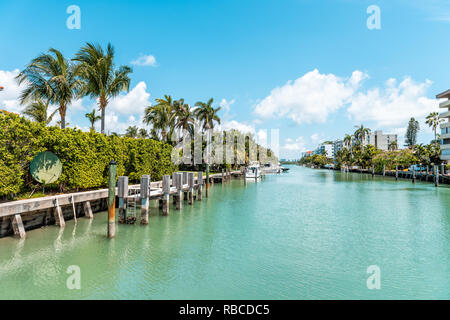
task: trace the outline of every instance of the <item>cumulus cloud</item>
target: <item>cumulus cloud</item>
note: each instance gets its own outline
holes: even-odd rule
[[[138,114],[143,113],[147,106],[151,105],[150,98],[150,93],[147,92],[147,87],[145,82],[141,81],[129,92],[127,94],[121,95],[111,100],[108,105],[108,108],[121,114]]]
[[[256,131],[254,126],[241,122],[234,120],[230,120],[232,121],[226,121],[221,124],[219,130],[222,130],[227,131],[233,129],[237,130],[243,133],[246,133],[255,134]]]
[[[254,111],[259,117],[266,118],[287,117],[298,124],[315,122],[322,123],[326,121],[328,114],[336,112],[340,108],[350,102],[352,97],[361,84],[362,81],[369,76],[361,71],[354,71],[350,78],[345,79],[331,74],[322,74],[316,69],[293,81],[288,81],[284,86],[273,89],[269,95],[257,104]]]
[[[351,118],[359,122],[372,121],[379,127],[388,128],[395,128],[401,126],[405,126],[410,118],[414,117],[421,122],[429,113],[437,110],[439,102],[435,99],[426,98],[427,89],[433,84],[430,80],[420,83],[415,82],[409,77],[404,78],[399,84],[397,80],[392,78],[386,81],[384,89],[376,88],[364,92],[360,92],[354,96],[349,108],[347,110]]]
[[[306,146],[305,148],[306,142],[304,136],[300,136],[295,139],[293,139],[289,138],[285,139],[284,143],[280,148],[280,158],[295,159],[296,159],[300,158],[300,154],[305,151],[306,151]]]
[[[137,58],[137,59],[132,61],[131,64],[141,66],[150,66],[154,67],[157,65],[156,58],[152,55],[142,55]]]
[[[235,99],[233,99],[229,101],[227,99],[223,98],[220,102],[219,106],[226,112],[229,112],[230,110],[231,105],[235,103]]]
[[[24,85],[20,86],[16,83],[15,77],[21,72],[17,69],[9,71],[0,70],[0,85],[4,87],[4,91],[0,91],[0,109],[5,109],[11,112],[20,113],[24,107],[20,105],[19,98],[20,95],[25,86]]]

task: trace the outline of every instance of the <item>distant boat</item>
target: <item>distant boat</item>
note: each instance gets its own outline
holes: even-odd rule
[[[248,167],[245,172],[245,178],[247,179],[251,179],[256,180],[261,178],[261,170],[260,166],[258,162],[252,162]]]
[[[280,163],[276,164],[272,163],[265,163],[262,169],[265,174],[268,174],[281,173],[281,170]]]

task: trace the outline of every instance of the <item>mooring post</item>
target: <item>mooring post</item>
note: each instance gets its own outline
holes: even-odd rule
[[[222,183],[224,183],[224,178],[225,180],[224,175],[224,170],[222,167],[221,175]]]
[[[176,187],[177,186],[176,182],[177,176],[177,172],[173,172],[172,175],[172,180],[171,185],[172,187]],[[172,196],[172,201],[175,206],[177,201],[177,199],[176,201],[177,195],[178,194],[176,194]],[[177,189],[178,191],[178,188]]]
[[[206,164],[206,190],[205,195],[207,199],[209,195],[210,182],[209,179],[210,178],[209,175],[209,164]]]
[[[194,173],[188,173],[188,184],[189,188],[188,197],[188,204],[191,205],[193,204],[194,192],[194,184],[195,178]]]
[[[13,230],[15,235],[20,237],[22,239],[26,237],[26,234],[24,226],[20,214],[15,214],[12,218],[12,224]]]
[[[383,176],[385,176],[385,164],[383,164]]]
[[[435,186],[438,187],[439,185],[439,168],[436,164],[434,167]]]
[[[65,227],[65,222],[64,217],[62,213],[62,210],[60,206],[57,198],[55,198],[54,201],[54,207],[55,205],[54,214],[56,226],[57,225],[61,227]]]
[[[149,214],[148,210],[149,206],[150,186],[151,182],[150,175],[144,175],[141,177],[140,186],[141,210],[141,224],[146,225],[149,223]]]
[[[412,174],[412,183],[415,183],[416,181],[416,172],[414,167],[413,165]]]
[[[197,199],[198,201],[202,201],[202,195],[203,177],[203,172],[201,171],[199,171],[197,175],[197,182],[198,186],[197,195]]]
[[[183,174],[181,173],[177,173],[175,177],[176,187],[177,188],[176,195],[176,208],[177,210],[181,210],[182,209],[183,195],[183,190],[182,192],[183,184]]]
[[[119,176],[118,181],[118,187],[119,209],[119,217],[118,222],[121,224],[126,223],[127,213],[127,209],[128,187],[128,177],[126,176]]]
[[[396,182],[398,179],[398,165],[396,165],[395,170],[396,170],[395,175]]]
[[[372,179],[374,177],[375,173],[374,166],[372,166],[371,171]]]
[[[90,201],[87,201],[83,203],[84,212],[86,217],[90,219],[93,219],[93,215],[91,206]]]
[[[188,172],[183,172],[183,184],[187,184],[188,182]],[[185,191],[184,194],[184,200],[187,200],[188,198],[188,191]]]
[[[111,238],[115,237],[115,208],[116,188],[116,184],[117,164],[113,159],[109,164],[108,190],[108,219],[107,238]]]
[[[162,205],[163,215],[168,215],[169,213],[169,208],[170,202],[169,204],[170,192],[170,175],[165,175],[163,176],[162,185],[163,194]]]

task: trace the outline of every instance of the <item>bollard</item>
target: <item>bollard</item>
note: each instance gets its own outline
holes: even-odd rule
[[[395,171],[396,169],[395,176],[396,181],[398,181],[398,165],[396,165]]]
[[[191,205],[193,204],[194,192],[194,184],[195,178],[194,173],[188,173],[188,183],[189,187],[188,198],[188,204]]]
[[[126,223],[127,213],[127,207],[128,187],[128,177],[126,176],[119,176],[118,181],[118,187],[119,209],[119,215],[118,222],[121,224]]]
[[[183,174],[181,173],[177,173],[175,181],[176,181],[176,186],[177,190],[176,197],[176,208],[177,210],[181,210],[182,208],[182,203],[183,197],[182,199],[183,191],[182,193],[183,183]]]
[[[115,209],[116,187],[116,174],[117,164],[113,159],[109,164],[109,168],[108,189],[108,219],[107,238],[111,238],[115,237]]]
[[[437,188],[439,185],[439,169],[437,165],[435,165],[434,168],[435,185]]]
[[[149,204],[150,188],[151,180],[150,175],[143,175],[140,182],[140,188],[141,210],[141,224],[146,225],[149,223]]]
[[[197,199],[198,201],[202,201],[202,195],[203,177],[203,172],[201,171],[199,171],[197,175],[197,180],[198,188]]]
[[[165,175],[163,176],[162,185],[163,194],[162,205],[163,215],[165,215],[165,216],[169,214],[169,207],[170,187],[170,177],[169,175]]]
[[[210,185],[209,178],[209,164],[206,164],[206,190],[205,195],[207,199],[209,195],[209,189]]]

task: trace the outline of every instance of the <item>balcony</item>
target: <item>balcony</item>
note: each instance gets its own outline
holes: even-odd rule
[[[447,111],[439,114],[439,118],[445,118],[450,117],[450,111]]]
[[[450,108],[450,100],[447,100],[442,102],[439,104],[440,109],[441,108]]]

